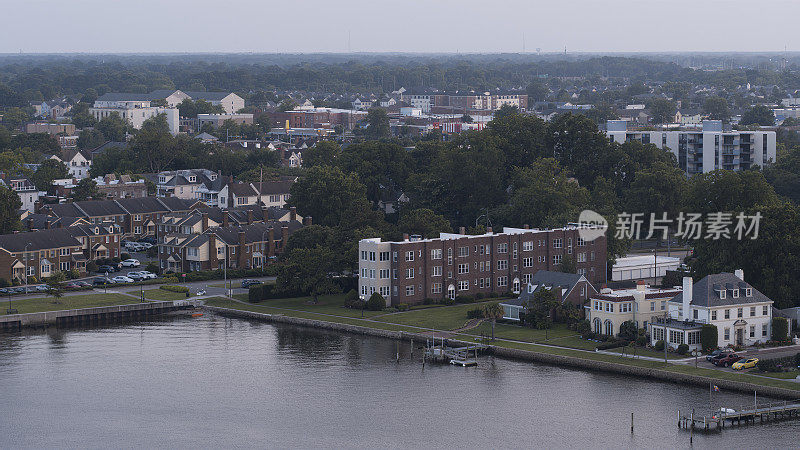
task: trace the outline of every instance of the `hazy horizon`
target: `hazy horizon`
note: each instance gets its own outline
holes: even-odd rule
[[[6,19],[0,31],[0,54],[46,54],[65,53],[106,54],[264,53],[269,54],[354,53],[469,54],[541,52],[549,54],[568,53],[776,53],[800,48],[800,38],[794,32],[794,19],[800,12],[800,3],[787,0],[762,1],[757,8],[742,0],[708,0],[703,2],[648,0],[620,0],[605,2],[582,0],[561,3],[500,0],[487,7],[485,2],[444,0],[434,2],[419,0],[372,2],[364,0],[346,0],[334,4],[320,0],[286,3],[240,0],[223,4],[206,0],[141,1],[133,3],[86,0],[70,1],[36,0],[16,3],[6,10]],[[32,34],[34,23],[57,25],[56,29]],[[763,19],[753,12],[765,12]]]

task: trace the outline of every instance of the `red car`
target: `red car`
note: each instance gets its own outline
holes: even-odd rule
[[[715,361],[715,365],[722,367],[728,367],[743,358],[733,353],[726,356]]]

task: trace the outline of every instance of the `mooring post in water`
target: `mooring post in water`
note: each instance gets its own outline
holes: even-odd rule
[[[680,430],[681,426],[681,421],[680,410],[678,410],[678,427]]]
[[[631,416],[631,434],[635,433],[634,432],[634,414],[632,411]]]
[[[413,358],[413,353],[414,345],[413,336],[411,339],[411,344],[410,348],[411,354],[412,360]]]
[[[399,341],[397,341],[396,344],[396,360],[399,364]]]
[[[693,408],[691,415],[690,435],[690,444],[694,443],[693,442],[693,438],[694,422],[694,410]]]

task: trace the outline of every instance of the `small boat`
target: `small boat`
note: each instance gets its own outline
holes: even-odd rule
[[[205,314],[201,313],[194,313],[190,316],[193,317],[201,317]]]

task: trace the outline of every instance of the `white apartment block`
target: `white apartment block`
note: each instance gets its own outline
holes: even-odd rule
[[[628,131],[626,121],[610,120],[607,124],[606,135],[615,142],[638,141],[647,144],[653,144],[663,149],[668,149],[676,156],[679,167],[688,174],[706,173],[717,169],[730,170],[745,170],[755,166],[763,167],[774,162],[776,158],[776,131],[723,131],[721,122],[705,120],[701,129],[687,129],[654,131],[636,130]]]
[[[98,121],[113,114],[117,114],[124,120],[136,129],[140,129],[146,120],[164,113],[171,134],[176,135],[179,129],[179,113],[177,108],[150,107],[148,101],[146,106],[134,106],[142,102],[123,102],[130,104],[127,106],[113,106],[105,107],[96,105],[111,102],[95,102],[95,107],[89,109],[89,113]]]

